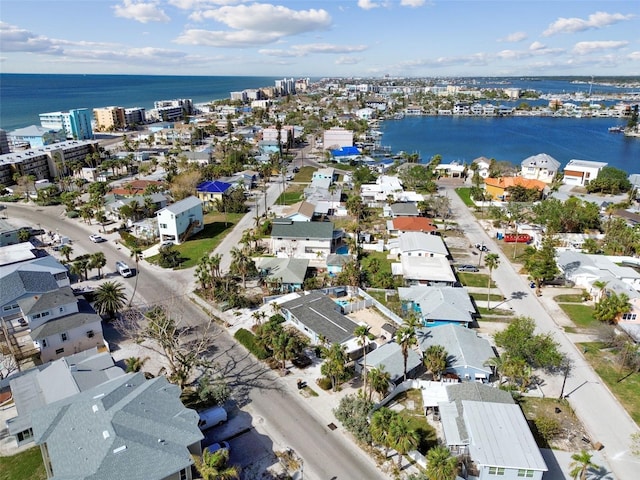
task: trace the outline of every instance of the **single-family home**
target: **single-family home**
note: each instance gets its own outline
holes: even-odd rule
[[[467,327],[473,321],[476,310],[466,289],[448,286],[414,285],[410,287],[398,287],[398,293],[404,310],[416,313],[424,326],[437,326],[451,324],[461,325]]]
[[[433,345],[441,345],[447,353],[447,364],[445,372],[454,373],[461,381],[473,381],[488,382],[494,373],[491,367],[485,364],[496,356],[489,341],[479,336],[472,328],[462,328],[458,325],[447,324],[432,328],[422,328],[417,331],[417,337],[420,349],[424,352]]]
[[[409,232],[436,232],[438,227],[434,225],[433,220],[425,217],[398,217],[387,221],[387,230],[390,236],[397,236]]]
[[[23,298],[17,301],[23,317],[30,329],[30,336],[39,351],[41,361],[46,362],[71,354],[97,347],[105,348],[101,319],[90,304],[82,296],[76,297],[71,287],[64,287],[55,290]]]
[[[389,374],[391,383],[395,386],[404,381],[404,356],[402,352],[402,347],[394,341],[381,345],[366,354],[366,366],[364,362],[364,357],[356,363],[356,371],[361,374],[365,368],[367,372],[373,369],[382,369]],[[423,368],[422,357],[413,349],[409,349],[407,357],[407,378],[414,378],[422,372]]]
[[[527,158],[521,162],[521,175],[524,179],[533,180],[538,180],[548,184],[552,183],[561,166],[560,162],[547,154],[541,153]]]
[[[445,257],[416,257],[402,256],[399,263],[392,263],[391,266],[393,276],[403,276],[405,285],[426,285],[453,286],[457,281],[448,259]]]
[[[485,189],[492,199],[500,201],[507,201],[509,198],[509,189],[518,186],[530,190],[534,189],[540,192],[541,197],[547,187],[547,184],[540,180],[534,179],[529,179],[522,177],[500,177],[498,178],[487,178],[484,180],[485,184]]]
[[[448,164],[438,164],[434,169],[438,176],[442,176],[454,178],[459,178],[463,177],[466,169],[465,165],[455,161]]]
[[[323,180],[328,180],[328,184],[327,187],[338,180],[339,175],[333,167],[323,167],[325,168],[320,168],[314,172],[313,172],[311,181],[313,185],[316,181]]]
[[[33,442],[33,433],[31,421],[31,413],[46,405],[89,389],[125,374],[121,367],[116,366],[109,352],[98,352],[97,347],[52,361],[12,375],[9,384],[16,410],[17,416],[11,418],[6,422],[9,434],[15,437],[18,446]]]
[[[333,160],[339,163],[347,163],[359,157],[362,153],[358,147],[354,146],[344,146],[339,148],[330,150],[330,153]]]
[[[566,250],[568,251],[559,252],[556,259],[558,267],[564,275],[565,279],[574,283],[576,286],[589,289],[595,281],[606,281],[610,279],[617,279],[626,283],[636,290],[640,292],[640,275],[634,268],[618,265],[605,256],[588,254]]]
[[[156,211],[167,206],[168,200],[166,196],[162,193],[155,193],[147,195],[124,196],[116,194],[109,194],[105,196],[105,214],[107,218],[117,221],[126,219],[130,225],[136,220],[148,217],[152,217]],[[121,209],[125,206],[130,207],[130,212],[123,216],[124,210]]]
[[[337,240],[342,237],[342,231],[334,231],[334,226],[332,222],[297,222],[287,219],[278,218],[273,221],[271,237],[271,251],[278,256],[312,259],[326,259],[327,255],[332,253]]]
[[[400,217],[418,217],[420,214],[415,202],[402,202],[400,203],[393,203],[389,205],[385,204],[383,207],[383,216],[395,218]]]
[[[46,271],[30,271],[16,270],[0,278],[0,318],[6,327],[8,322],[11,322],[12,327],[17,327],[22,316],[18,302],[22,299],[40,295],[46,292],[56,291],[60,288],[52,274]]]
[[[360,192],[361,197],[364,203],[370,206],[378,206],[379,203],[387,202],[388,198],[392,197],[395,201],[395,194],[403,191],[403,187],[399,178],[395,176],[385,175],[380,175],[373,184],[365,184],[361,185]]]
[[[121,376],[38,409],[31,414],[34,439],[41,450],[48,478],[92,478],[96,479],[137,478],[149,480],[192,480],[193,455],[202,455],[201,441],[204,436],[198,427],[199,415],[193,410],[185,408],[180,399],[181,389],[162,376],[147,380],[142,372]]]
[[[475,165],[475,167],[471,167],[468,171],[469,175],[473,175],[474,171],[477,172],[480,177],[484,179],[488,177],[490,168],[491,162],[488,158],[482,156],[477,158],[472,161],[472,165]]]
[[[204,229],[204,222],[202,202],[199,198],[191,196],[160,210],[156,214],[160,238],[161,241],[172,241],[176,244],[182,243],[190,237]]]
[[[282,293],[286,293],[295,291],[302,290],[309,263],[309,259],[269,257],[256,257],[254,260],[256,267],[261,277],[270,290],[274,290]]]
[[[571,159],[564,168],[563,184],[570,185],[585,187],[591,180],[596,179],[601,169],[608,165],[606,162],[601,162]]]
[[[23,242],[17,244],[0,247],[0,279],[15,271],[46,272],[51,274],[59,287],[70,286],[69,272],[67,267],[59,262],[56,258],[50,255],[44,250],[35,248],[31,242]]]
[[[441,236],[420,232],[407,232],[400,234],[398,238],[389,240],[388,249],[390,254],[400,257],[448,257],[449,253],[445,243]]]
[[[285,208],[281,217],[295,222],[309,222],[313,219],[315,212],[315,205],[306,201],[302,201]]]
[[[335,276],[341,272],[342,272],[344,265],[348,263],[353,260],[352,256],[343,254],[329,254],[326,259],[327,272],[331,278],[332,277]]]
[[[161,192],[167,189],[164,183],[160,181],[146,180],[132,180],[121,185],[113,187],[109,192],[110,194],[124,196],[141,196],[147,193]]]
[[[223,195],[227,194],[232,187],[231,183],[215,180],[213,181],[208,181],[202,182],[196,186],[197,197],[207,206],[215,206],[217,201],[222,199]]]
[[[313,343],[320,344],[323,340],[330,344],[346,344],[354,338],[354,332],[358,324],[343,314],[341,306],[328,296],[318,291],[314,291],[309,293],[301,295],[297,298],[280,304],[282,313],[286,319],[294,324],[297,328],[310,337]]]

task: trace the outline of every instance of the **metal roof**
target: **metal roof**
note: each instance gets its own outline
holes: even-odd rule
[[[399,247],[402,253],[420,251],[424,251],[438,255],[447,256],[449,253],[445,244],[441,237],[437,235],[433,235],[422,232],[412,232],[414,231],[402,233],[399,237]]]
[[[157,212],[157,214],[165,210],[170,212],[176,215],[184,212],[189,210],[194,207],[203,205],[200,199],[194,196],[191,196],[184,199],[162,209]]]

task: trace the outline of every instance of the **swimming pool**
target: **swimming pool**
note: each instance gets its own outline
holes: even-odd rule
[[[349,249],[348,246],[344,245],[342,245],[336,249],[336,254],[338,254],[345,255],[349,253]]]

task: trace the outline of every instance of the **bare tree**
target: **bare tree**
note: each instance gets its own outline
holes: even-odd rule
[[[19,365],[14,356],[9,353],[4,351],[5,345],[0,344],[0,380],[7,378],[8,376],[17,371],[19,371]]]

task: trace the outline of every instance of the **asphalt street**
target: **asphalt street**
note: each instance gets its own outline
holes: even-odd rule
[[[585,359],[581,352],[569,339],[562,328],[557,324],[538,299],[525,276],[520,275],[495,243],[494,238],[485,231],[451,186],[446,186],[445,191],[451,202],[451,209],[461,231],[465,233],[471,244],[484,243],[492,253],[497,253],[500,258],[500,265],[493,273],[493,279],[504,296],[512,299],[508,302],[516,314],[534,318],[539,333],[550,333],[560,346],[561,351],[573,362],[573,367],[567,380],[564,392],[577,415],[590,433],[592,444],[599,442],[605,447],[602,452],[618,480],[631,480],[639,478],[640,460],[630,452],[631,435],[640,431],[629,415],[594,371]],[[563,375],[551,376],[546,374],[542,388],[546,396],[558,398],[561,392]],[[548,289],[543,289],[543,295],[551,295]]]

